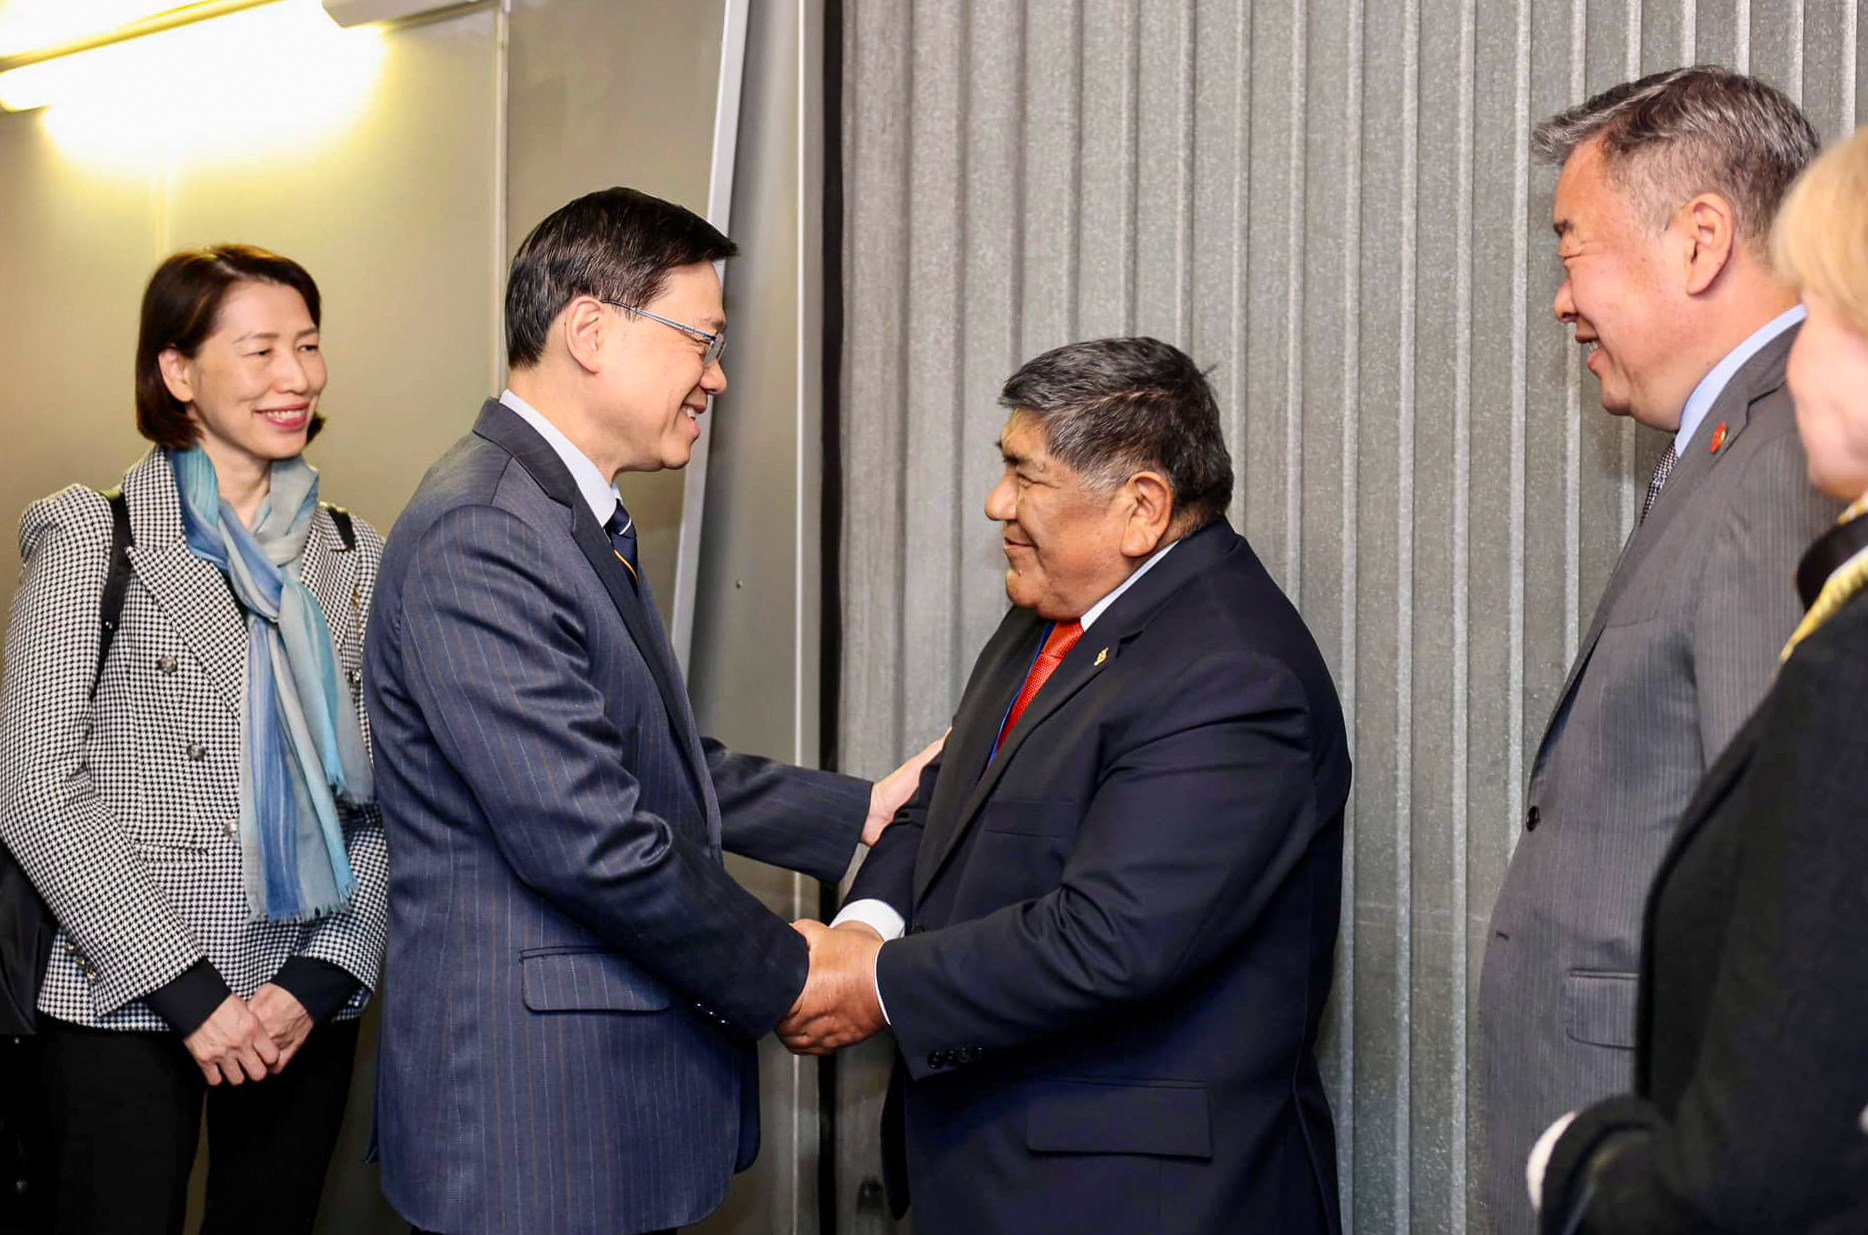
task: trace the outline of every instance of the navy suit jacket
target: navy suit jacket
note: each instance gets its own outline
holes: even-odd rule
[[[808,952],[801,938],[726,873],[722,848],[834,881],[852,858],[868,803],[868,783],[732,754],[698,736],[677,666],[646,586],[639,594],[561,460],[535,431],[499,403],[486,404],[472,432],[430,470],[395,529],[383,565],[367,643],[366,681],[391,861],[388,960],[376,1097],[385,1195],[417,1227],[459,1235],[470,1232],[614,1234],[688,1224],[718,1206],[734,1169],[752,1161],[758,1140],[755,1040],[788,1014],[805,981]]]
[[[1188,537],[1117,600],[1084,635],[992,758],[996,732],[1048,628],[1032,611],[1013,609],[983,651],[968,682],[943,757],[925,773],[917,796],[865,862],[850,896],[888,901],[911,925],[878,955],[878,983],[901,1055],[883,1132],[893,1196],[909,1191],[920,1235],[1267,1231],[1288,1235],[1338,1231],[1335,1153],[1330,1113],[1312,1052],[1329,989],[1339,906],[1342,821],[1351,770],[1338,700],[1323,660],[1301,619],[1242,538],[1221,521]]]

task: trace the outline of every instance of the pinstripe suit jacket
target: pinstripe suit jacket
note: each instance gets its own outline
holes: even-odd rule
[[[719,1205],[734,1169],[751,1163],[758,1137],[755,1041],[788,1013],[804,983],[808,955],[801,938],[725,872],[722,847],[833,881],[851,860],[868,803],[868,783],[730,754],[698,736],[675,661],[646,588],[639,595],[560,458],[520,417],[491,401],[470,433],[432,468],[393,533],[372,625],[365,680],[377,723],[378,789],[392,852],[389,954],[376,1096],[385,1193],[417,1227],[444,1232],[611,1235],[690,1223]]]
[[[0,751],[0,831],[61,922],[40,999],[40,1010],[61,1020],[108,1029],[165,1030],[169,1026],[141,999],[205,957],[238,996],[248,997],[294,955],[308,955],[346,970],[363,985],[338,1018],[358,1016],[378,974],[383,945],[386,854],[377,813],[339,807],[358,887],[347,911],[312,925],[251,922],[237,828],[246,627],[222,575],[187,547],[172,468],[154,448],[123,479],[135,541],[120,630],[99,676],[100,602],[110,556],[113,522],[105,498],[76,485],[31,505],[21,520],[20,542],[25,568],[8,627]],[[346,550],[328,511],[317,511],[300,562],[301,580],[323,607],[357,707],[361,708],[362,635],[383,543],[373,528],[355,518],[356,549]]]
[[[1764,694],[1801,609],[1792,578],[1800,552],[1840,511],[1810,487],[1783,371],[1795,327],[1774,340],[1741,368],[1709,411],[1649,513],[1630,539],[1586,634],[1532,766],[1526,818],[1491,919],[1483,965],[1479,1026],[1487,1202],[1499,1232],[1530,1232],[1534,1224],[1522,1177],[1535,1138],[1558,1116],[1630,1087],[1642,910],[1652,880],[1697,783]],[[1711,444],[1722,423],[1727,435],[1716,454]]]

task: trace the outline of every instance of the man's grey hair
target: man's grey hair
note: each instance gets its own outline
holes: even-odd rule
[[[1613,87],[1536,125],[1531,150],[1541,161],[1562,165],[1582,145],[1600,137],[1608,176],[1631,193],[1633,203],[1655,230],[1663,229],[1681,206],[1701,192],[1715,192],[1733,204],[1738,234],[1759,247],[1766,243],[1775,214],[1790,185],[1817,153],[1820,143],[1812,123],[1786,94],[1759,79],[1718,66],[1701,65],[1665,71]]]
[[[1016,414],[1031,416],[1042,429],[1049,452],[1096,488],[1111,489],[1144,468],[1161,471],[1174,491],[1175,522],[1190,532],[1223,517],[1232,495],[1233,474],[1212,386],[1193,360],[1177,348],[1151,337],[1092,339],[1055,348],[1025,363],[1004,385],[999,403]]]

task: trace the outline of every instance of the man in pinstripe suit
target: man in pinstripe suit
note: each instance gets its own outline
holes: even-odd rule
[[[729,753],[699,736],[647,582],[637,574],[635,531],[611,483],[619,472],[685,465],[710,396],[724,390],[722,288],[713,263],[734,253],[725,236],[683,208],[619,187],[575,200],[539,225],[516,254],[506,297],[511,387],[429,473],[396,528],[372,618],[366,675],[381,771],[379,793],[392,855],[388,967],[376,1104],[385,1194],[419,1229],[453,1234],[606,1235],[664,1229],[704,1217],[757,1152],[756,1040],[794,1009],[808,970],[805,940],[726,874],[723,848],[834,881],[915,785],[917,764],[876,785]]]
[[[1696,783],[1766,690],[1781,648],[1801,612],[1792,576],[1802,546],[1835,520],[1836,506],[1811,490],[1784,380],[1785,359],[1802,318],[1794,296],[1771,272],[1764,247],[1778,201],[1818,144],[1809,122],[1786,96],[1760,81],[1724,70],[1693,67],[1622,84],[1539,125],[1532,143],[1541,157],[1562,164],[1553,213],[1565,275],[1554,309],[1585,349],[1605,407],[1672,436],[1648,488],[1641,516],[1580,647],[1532,765],[1525,822],[1490,923],[1480,998],[1479,1037],[1487,1208],[1497,1231],[1530,1232],[1535,1225],[1524,1183],[1526,1159],[1544,1129],[1567,1112],[1630,1087],[1642,912],[1650,882]]]

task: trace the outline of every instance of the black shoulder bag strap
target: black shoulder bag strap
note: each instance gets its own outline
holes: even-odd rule
[[[111,647],[119,627],[131,572],[128,549],[135,543],[126,498],[120,487],[104,493],[112,513],[112,535],[109,563],[100,606],[101,637],[91,693],[94,698]]]
[[[36,1005],[58,924],[12,854],[0,846],[0,1034],[30,1036],[36,1027]],[[119,625],[131,571],[127,552],[134,540],[126,500],[120,489],[104,493],[112,513],[112,536],[106,576],[100,607],[101,638],[90,696],[95,699],[97,684]],[[0,1129],[17,1125],[18,1111],[0,1112]],[[16,1192],[24,1177],[17,1175],[13,1182]]]
[[[346,508],[327,502],[319,503],[332,518],[337,528],[339,536],[345,551],[354,551],[356,547],[356,538],[352,516]]]

